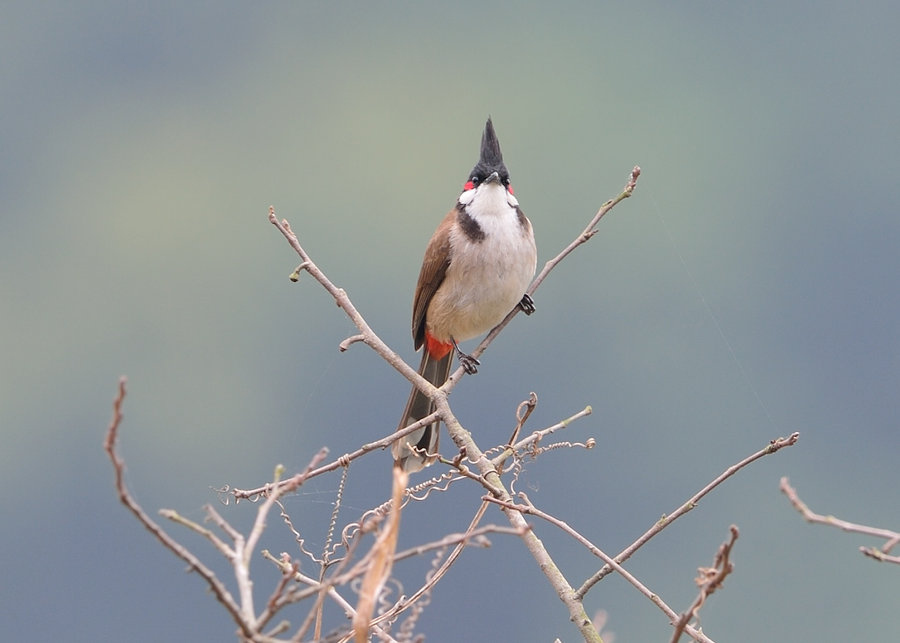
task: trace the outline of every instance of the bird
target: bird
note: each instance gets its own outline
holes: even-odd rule
[[[534,302],[526,291],[535,274],[537,254],[532,224],[522,211],[515,195],[492,121],[489,116],[482,135],[479,159],[467,178],[455,205],[444,218],[428,242],[413,298],[412,331],[415,349],[424,348],[418,373],[436,387],[443,385],[449,377],[455,351],[466,373],[475,374],[479,361],[460,350],[459,343],[482,335],[498,324],[516,306],[529,315],[535,311]],[[391,447],[395,465],[409,473],[420,471],[437,460],[440,422],[436,421],[396,440]],[[434,412],[434,403],[414,385],[399,424],[398,431]]]

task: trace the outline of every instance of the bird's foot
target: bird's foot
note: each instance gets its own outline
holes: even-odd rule
[[[464,369],[467,374],[472,375],[476,374],[480,364],[479,360],[468,354],[460,353],[459,356],[459,360]]]
[[[470,375],[477,373],[477,368],[480,364],[480,361],[476,358],[468,354],[462,352],[455,340],[451,340],[458,354],[459,361],[466,373]]]
[[[518,304],[518,306],[526,315],[530,315],[535,312],[536,308],[532,297],[527,294],[526,293]]]

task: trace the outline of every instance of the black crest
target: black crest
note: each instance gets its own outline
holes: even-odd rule
[[[500,145],[493,126],[490,116],[486,123],[482,138],[479,162],[475,165],[470,175],[481,181],[490,174],[496,171],[504,181],[508,179],[508,171],[503,161]]]

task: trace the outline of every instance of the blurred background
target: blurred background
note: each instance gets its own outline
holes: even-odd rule
[[[337,457],[394,429],[409,385],[362,344],[341,355],[336,346],[355,329],[312,279],[287,280],[299,260],[266,218],[270,203],[293,225],[306,249],[388,343],[415,364],[409,332],[411,297],[425,244],[474,165],[485,117],[492,114],[519,200],[536,228],[540,266],[580,232],[601,203],[619,193],[635,163],[644,169],[634,197],[617,206],[594,239],[561,264],[536,294],[537,314],[518,317],[483,357],[478,379],[465,378],[452,394],[455,411],[484,447],[507,440],[517,404],[535,390],[540,402],[526,429],[538,429],[592,404],[595,414],[570,426],[562,439],[598,441],[594,450],[556,451],[529,465],[518,487],[613,555],[730,465],[779,436],[800,431],[800,443],[741,472],[639,552],[626,566],[679,612],[696,596],[693,578],[736,524],[735,572],[701,612],[704,631],[717,641],[887,641],[900,639],[898,568],[862,558],[857,547],[882,543],[803,522],[777,489],[785,474],[815,511],[890,528],[898,528],[900,373],[900,186],[897,3],[752,3],[192,3],[18,3],[5,9],[0,31],[0,387],[0,548],[0,620],[8,640],[232,641],[234,626],[201,581],[155,541],[116,500],[111,469],[101,447],[119,375],[129,376],[121,443],[129,487],[149,513],[166,506],[199,521],[221,485],[252,487],[269,480],[276,463],[298,471],[322,445]],[[419,624],[429,641],[576,641],[579,633],[519,541],[498,535],[491,550],[469,550],[440,585]],[[671,631],[663,614],[620,579],[611,576],[587,596],[588,613],[604,608],[617,641],[667,641]],[[461,484],[404,512],[402,547],[466,528],[480,490]],[[389,495],[389,454],[378,452],[350,468],[341,521],[348,522]],[[321,547],[339,476],[317,478],[285,502],[310,547]],[[579,584],[599,563],[552,527],[532,521],[564,572]],[[227,568],[205,541],[165,525],[229,581]],[[273,515],[265,547],[296,552],[289,533]],[[260,604],[276,578],[266,561],[254,559]],[[411,589],[429,565],[423,558],[396,569]],[[217,507],[238,526],[246,526],[254,506]],[[504,523],[493,509],[484,521]]]

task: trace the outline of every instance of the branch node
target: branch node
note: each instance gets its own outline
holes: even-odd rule
[[[352,345],[356,343],[365,341],[365,336],[362,334],[358,334],[347,338],[340,342],[339,347],[339,352],[345,352]]]
[[[296,267],[294,271],[290,274],[289,279],[293,282],[298,282],[300,278],[300,273],[305,270],[310,266],[310,261],[304,261]],[[286,220],[284,223],[287,224]]]

